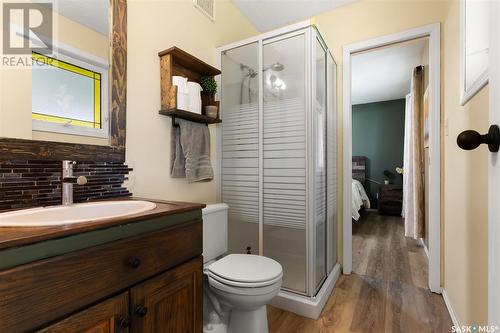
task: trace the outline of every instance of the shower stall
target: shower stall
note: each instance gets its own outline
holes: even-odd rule
[[[336,81],[336,64],[317,28],[306,22],[291,26],[218,48],[218,54],[222,75],[219,82],[222,128],[218,136],[221,180],[220,185],[220,200],[229,205],[229,252],[234,253],[246,253],[259,254],[275,259],[282,265],[284,273],[282,290],[276,302],[286,308],[294,302],[312,305],[311,309],[297,310],[297,305],[292,306],[296,312],[313,317],[320,312],[325,301],[339,274],[337,262],[336,183],[336,113],[335,109]]]

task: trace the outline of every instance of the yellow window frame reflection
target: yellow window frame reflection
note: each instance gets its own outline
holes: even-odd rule
[[[32,60],[38,63],[69,71],[75,74],[82,75],[93,79],[94,87],[94,122],[56,116],[43,114],[32,111],[32,119],[37,120],[61,124],[70,124],[76,126],[91,128],[101,129],[101,74],[66,62],[34,52],[32,52]]]

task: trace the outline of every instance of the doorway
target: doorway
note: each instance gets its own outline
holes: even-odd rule
[[[441,196],[440,181],[440,36],[440,28],[439,23],[418,28],[345,46],[343,54],[344,63],[343,98],[343,227],[343,274],[351,274],[353,267],[353,227],[352,223],[353,189],[353,142],[352,138],[353,130],[352,122],[353,100],[352,88],[353,70],[353,56],[362,53],[367,53],[384,48],[423,39],[428,41],[428,130],[428,187],[427,196],[428,224],[426,241],[428,250],[428,287],[432,292],[441,293],[440,274],[440,200]]]

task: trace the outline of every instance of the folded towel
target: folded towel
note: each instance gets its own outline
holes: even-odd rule
[[[187,85],[188,79],[184,77],[180,76],[172,76],[172,84],[178,87],[177,91],[184,93],[189,93]]]
[[[187,81],[187,86],[189,93],[189,111],[199,114],[201,114],[201,108],[202,104],[201,99],[201,91],[203,90],[200,84],[196,82]]]
[[[177,178],[187,177],[189,183],[212,180],[214,176],[210,160],[210,133],[207,125],[180,119],[176,119],[179,127],[172,127],[171,148],[171,173],[172,177]]]
[[[189,96],[189,92],[187,84],[188,83],[187,78],[180,76],[172,76],[172,84],[177,87],[177,109],[185,110],[189,110],[190,105],[188,104],[190,103]]]

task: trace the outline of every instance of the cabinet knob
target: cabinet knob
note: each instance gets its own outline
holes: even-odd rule
[[[141,316],[139,317],[144,317],[147,313],[148,312],[148,308],[144,306],[137,306],[135,311],[137,315]]]
[[[128,265],[133,268],[138,268],[140,266],[141,262],[141,260],[139,258],[133,257],[128,260]]]
[[[500,145],[500,128],[496,125],[491,125],[487,134],[482,135],[476,131],[472,130],[468,130],[461,132],[457,138],[457,143],[459,147],[465,150],[471,150],[476,149],[479,145],[483,144],[487,144],[490,152],[498,152]]]
[[[120,327],[125,328],[129,327],[130,326],[130,322],[129,318],[125,317],[122,317],[119,322]]]

